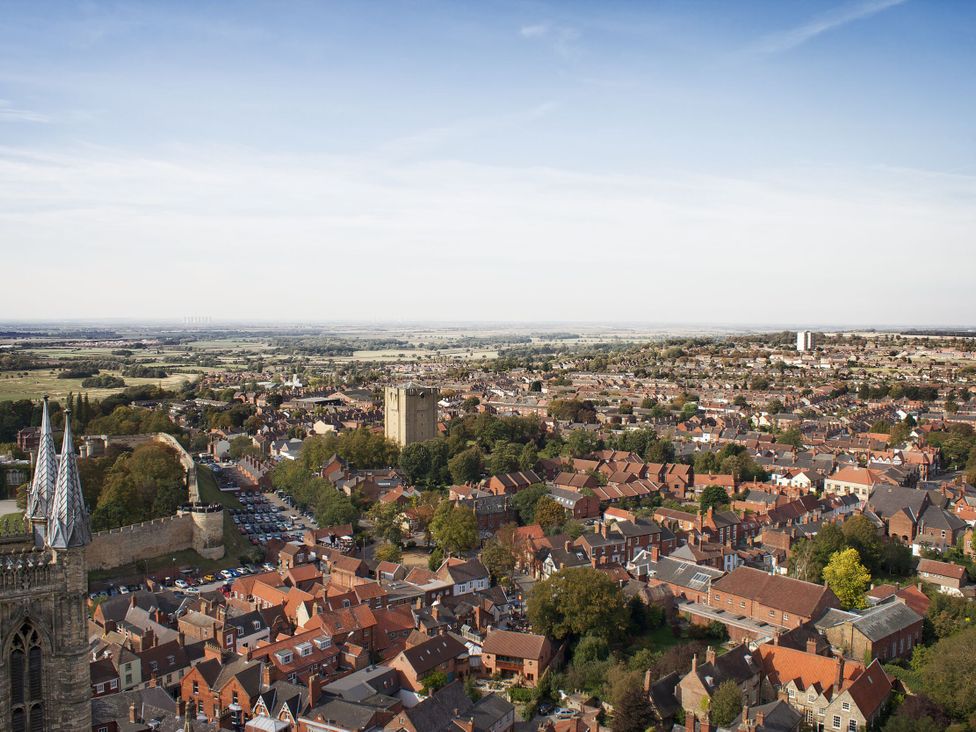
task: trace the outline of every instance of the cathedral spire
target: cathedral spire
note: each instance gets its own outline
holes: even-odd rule
[[[70,410],[65,410],[65,429],[53,503],[50,513],[50,529],[48,533],[48,545],[56,549],[66,549],[86,546],[91,540],[91,535],[88,512],[85,505],[71,433]]]
[[[37,544],[42,546],[45,541],[57,478],[58,466],[56,451],[49,415],[48,398],[46,394],[43,401],[41,427],[34,473],[29,495],[27,516]]]

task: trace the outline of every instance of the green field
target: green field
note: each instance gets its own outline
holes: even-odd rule
[[[38,399],[47,394],[54,399],[61,399],[69,393],[87,393],[93,399],[100,399],[121,391],[121,389],[88,389],[81,387],[82,379],[58,379],[56,370],[37,370],[25,372],[0,372],[0,401],[27,399]],[[123,377],[127,386],[133,386],[150,384],[159,385],[167,389],[176,389],[184,380],[193,381],[199,378],[199,374],[175,373],[161,379]],[[121,376],[121,372],[105,370],[101,374]]]

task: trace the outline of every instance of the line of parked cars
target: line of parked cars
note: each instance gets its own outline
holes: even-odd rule
[[[255,546],[274,540],[288,541],[301,539],[303,535],[302,527],[296,526],[294,520],[265,496],[258,492],[239,493],[239,499],[244,507],[237,509],[230,509],[231,518],[239,530]]]

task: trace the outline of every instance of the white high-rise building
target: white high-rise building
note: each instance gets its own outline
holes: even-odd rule
[[[813,331],[798,331],[797,336],[796,347],[798,352],[812,351],[815,346],[815,337]]]

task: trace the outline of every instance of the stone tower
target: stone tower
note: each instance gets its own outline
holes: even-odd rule
[[[65,412],[65,430],[60,458],[56,455],[45,398],[39,451],[25,518],[30,533],[0,536],[0,730],[19,732],[91,732],[90,684],[87,635],[86,597],[88,589],[85,550],[91,539],[89,519],[81,488],[70,426],[70,412]]]
[[[431,439],[436,436],[438,389],[409,385],[401,387],[386,387],[385,392],[385,437],[398,443],[401,447],[412,443]]]

